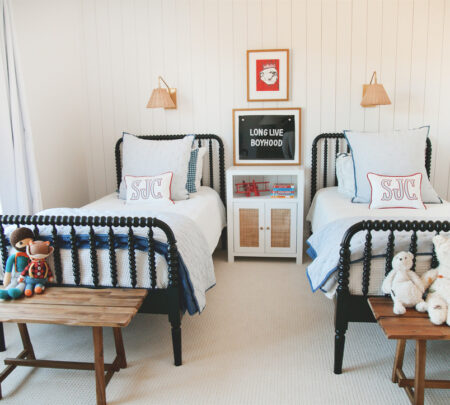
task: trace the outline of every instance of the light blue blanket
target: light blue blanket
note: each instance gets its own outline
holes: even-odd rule
[[[307,241],[308,246],[307,253],[314,260],[307,268],[307,276],[313,293],[319,289],[326,292],[323,288],[329,277],[333,275],[337,270],[339,259],[340,244],[347,229],[356,223],[367,219],[367,217],[351,217],[337,220],[329,224],[313,234]],[[351,253],[351,263],[355,263],[363,260],[365,240],[366,232],[359,232],[352,238],[350,247]],[[385,257],[387,242],[388,232],[380,231],[376,232],[372,232],[372,257]],[[418,249],[417,254],[422,255],[431,255],[432,249],[432,238],[435,233],[426,232],[424,233],[418,233]],[[395,253],[404,250],[409,250],[409,246],[411,241],[411,232],[397,232],[395,235]]]

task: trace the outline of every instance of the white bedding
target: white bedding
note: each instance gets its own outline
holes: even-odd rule
[[[208,247],[211,254],[214,252],[226,222],[225,217],[225,209],[219,195],[216,191],[209,187],[202,186],[197,193],[190,194],[190,198],[186,200],[175,201],[174,204],[165,202],[161,203],[153,203],[145,204],[127,205],[125,200],[118,199],[118,193],[115,192],[108,195],[82,207],[82,209],[86,209],[100,211],[125,211],[131,215],[135,212],[141,213],[146,210],[164,213],[174,213],[188,216],[201,230],[208,243]]]
[[[368,219],[419,220],[450,220],[450,204],[446,202],[442,204],[426,204],[427,210],[399,209],[386,209],[370,210],[367,204],[352,203],[349,198],[339,193],[337,187],[330,187],[319,190],[315,197],[307,217],[312,225],[313,234],[308,240],[309,247],[308,252],[314,259],[310,266],[308,266],[307,273],[313,291],[320,289],[332,298],[336,288],[336,269],[339,258],[339,245],[346,230],[352,225],[360,221]],[[372,252],[375,257],[371,263],[371,276],[369,294],[381,294],[380,286],[384,276],[385,260],[384,255],[386,248],[386,234],[382,232],[374,232],[372,242]],[[349,287],[351,294],[361,294],[362,262],[365,234],[360,232],[351,240],[351,262]],[[430,268],[431,238],[434,233],[419,233],[418,246],[417,271],[420,273]],[[409,249],[410,233],[397,233],[395,244],[395,252]]]
[[[375,218],[390,219],[406,219],[413,220],[418,219],[445,218],[449,218],[450,214],[450,204],[444,201],[444,204],[426,204],[426,210],[404,209],[369,209],[367,203],[352,203],[349,198],[338,191],[338,187],[328,187],[319,190],[316,194],[307,216],[307,220],[311,222],[313,233],[317,232],[327,225],[336,220],[353,217],[364,217],[367,219]]]
[[[183,274],[181,278],[186,307],[190,314],[202,311],[206,304],[205,292],[216,283],[211,255],[220,239],[221,232],[225,225],[225,209],[217,192],[208,187],[201,187],[198,193],[192,194],[189,200],[179,201],[175,203],[135,205],[128,205],[114,193],[104,197],[79,209],[67,208],[56,208],[42,211],[36,215],[65,216],[118,216],[155,217],[165,222],[171,227],[177,241],[177,247],[183,262]],[[135,249],[137,287],[151,288],[147,250]],[[128,287],[132,285],[129,269],[128,249],[124,248],[116,248],[117,272],[118,286]],[[112,286],[111,281],[108,250],[104,247],[97,250],[99,286]],[[91,270],[90,250],[82,247],[78,252],[81,285],[93,285]],[[168,284],[168,266],[163,254],[156,254],[156,288],[166,288]],[[75,282],[72,270],[71,251],[67,248],[60,249],[63,283],[74,284]],[[44,238],[51,235],[52,226],[39,226],[40,235]],[[129,228],[113,227],[116,237],[126,237]],[[148,229],[136,227],[133,232],[136,237],[147,237]],[[165,243],[165,236],[159,228],[154,228],[154,239]],[[58,226],[58,235],[69,236],[70,226]],[[108,233],[108,227],[95,227],[95,232],[98,238]],[[88,235],[89,227],[77,226],[77,235]],[[4,230],[7,236],[14,230],[14,225]],[[52,256],[49,261],[51,268],[55,268]]]

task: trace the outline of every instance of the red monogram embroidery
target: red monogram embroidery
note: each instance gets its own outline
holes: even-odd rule
[[[160,191],[156,192],[155,190],[155,186],[160,187],[162,182],[162,178],[156,178],[154,179],[138,180],[134,180],[131,185],[133,192],[132,197],[131,195],[131,200],[135,200],[144,199],[146,200],[150,198],[150,196],[154,199],[162,199],[163,197]]]
[[[395,179],[396,185],[393,185],[393,180],[389,179],[381,179],[381,186],[385,191],[381,199],[383,201],[391,201],[392,199],[399,200],[403,200],[405,196],[409,200],[418,200],[417,193],[411,193],[410,188],[415,188],[415,179],[400,179]]]

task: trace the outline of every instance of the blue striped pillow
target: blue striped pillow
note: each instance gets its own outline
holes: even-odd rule
[[[198,191],[197,190],[195,184],[198,156],[199,150],[198,148],[191,150],[190,161],[189,159],[187,178],[186,186],[186,190],[190,193],[194,193]]]

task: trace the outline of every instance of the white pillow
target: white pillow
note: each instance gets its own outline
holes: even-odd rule
[[[385,132],[381,133],[350,131],[343,131],[350,146],[354,164],[355,182],[355,195],[351,201],[361,203],[368,203],[370,199],[370,185],[366,175],[370,172],[382,174],[388,176],[408,176],[412,173],[422,173],[421,193],[424,203],[438,203],[442,202],[429,182],[424,164],[425,160],[426,141],[430,127],[426,126],[416,129]]]
[[[127,204],[147,203],[151,202],[168,201],[173,202],[171,198],[171,186],[173,175],[172,171],[155,176],[125,176],[126,192],[126,200]]]
[[[208,149],[205,147],[200,147],[199,150],[197,159],[197,163],[195,181],[195,187],[197,191],[198,191],[201,185],[201,181],[203,176],[203,168],[205,157],[206,154]]]
[[[425,209],[421,195],[421,190],[422,174],[418,173],[408,176],[386,176],[368,172],[367,176],[371,189],[371,199],[369,209],[380,208],[402,208]]]
[[[344,195],[351,198],[355,195],[355,180],[354,175],[353,160],[351,155],[347,153],[342,153],[337,155],[336,160],[336,173],[338,184],[338,191]]]
[[[124,133],[123,138],[123,153],[122,178],[128,175],[133,176],[153,176],[169,171],[173,173],[171,193],[173,200],[184,200],[188,198],[188,193],[186,189],[187,174],[192,142],[192,137],[187,136],[181,139],[162,141],[140,139],[133,135]],[[126,199],[125,183],[122,181],[120,188],[119,198]]]

